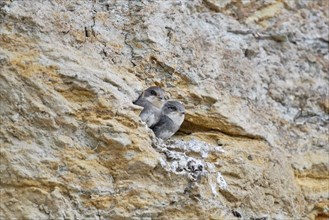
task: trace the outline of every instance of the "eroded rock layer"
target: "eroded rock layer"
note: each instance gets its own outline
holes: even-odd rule
[[[329,154],[328,137],[329,107],[328,2],[301,0],[237,0],[123,1],[5,0],[0,2],[0,155],[1,197],[0,219],[279,219],[325,219],[329,217]],[[141,108],[132,104],[142,90],[153,85],[162,86],[171,98],[182,101],[186,108],[186,118],[179,132],[167,143],[155,139],[153,133],[139,119]]]

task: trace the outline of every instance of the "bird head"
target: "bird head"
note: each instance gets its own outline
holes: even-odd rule
[[[184,116],[185,114],[185,108],[183,104],[177,101],[168,101],[164,104],[163,109],[163,113],[167,115],[175,115]]]
[[[143,92],[143,97],[159,108],[161,108],[165,100],[165,94],[164,90],[159,87],[155,86],[151,87],[150,87]]]

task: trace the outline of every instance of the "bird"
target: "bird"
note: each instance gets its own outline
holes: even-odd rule
[[[161,110],[161,117],[159,121],[157,123],[150,127],[153,131],[156,137],[166,140],[168,139],[176,133],[179,129],[184,120],[185,116],[185,108],[183,104],[177,101],[166,101]]]
[[[150,127],[157,123],[160,120],[161,116],[161,109],[164,103],[165,103],[165,98],[164,100],[165,93],[163,89],[157,86],[152,86],[143,91],[136,101],[133,102],[133,104],[143,107],[143,109],[141,113],[140,114],[141,120],[145,122],[146,123],[148,127]]]

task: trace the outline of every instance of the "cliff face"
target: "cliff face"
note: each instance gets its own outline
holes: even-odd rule
[[[0,219],[232,219],[241,217],[247,219],[324,219],[329,217],[328,116],[329,111],[328,78],[329,63],[328,46],[328,1],[261,0],[125,1],[4,0],[0,4],[0,22],[0,84],[1,204]],[[167,143],[156,141],[152,132],[139,119],[140,108],[131,104],[142,90],[153,85],[160,85],[174,98],[185,103],[187,113],[185,121],[178,134]]]

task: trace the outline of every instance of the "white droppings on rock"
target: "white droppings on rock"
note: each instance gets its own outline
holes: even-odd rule
[[[189,141],[176,140],[169,142],[169,146],[167,146],[171,149],[179,149],[184,151],[185,152],[192,152],[199,153],[202,158],[204,158],[208,157],[208,154],[212,152],[224,153],[223,152],[225,151],[223,149],[217,146],[213,146],[205,142],[194,139],[193,139]]]
[[[228,189],[227,188],[227,184],[225,180],[219,171],[217,174],[217,182],[220,188],[224,190]]]
[[[161,167],[165,167],[167,164],[164,158],[160,157],[159,160],[159,164],[160,162]]]
[[[176,140],[165,142],[160,139],[155,139],[154,145],[157,150],[165,155],[167,160],[166,161],[162,158],[159,159],[161,166],[168,172],[174,173],[178,175],[183,175],[187,177],[191,182],[196,182],[200,179],[202,175],[206,175],[208,179],[209,185],[214,195],[217,195],[217,187],[223,189],[227,189],[227,184],[224,178],[216,168],[215,164],[206,161],[209,153],[216,152],[224,153],[224,152],[220,147],[216,147],[209,144],[205,142],[194,139],[187,141],[180,140]],[[188,156],[187,154],[192,153],[198,153],[198,156]]]
[[[19,118],[20,115],[17,113],[13,114],[11,117],[10,115],[10,119],[13,121],[11,122],[17,122]]]
[[[216,196],[218,195],[217,188],[217,183],[213,181],[211,177],[208,178],[209,186],[210,184],[212,194]]]
[[[209,171],[210,172],[215,172],[215,165],[211,163],[207,162],[206,164]]]

